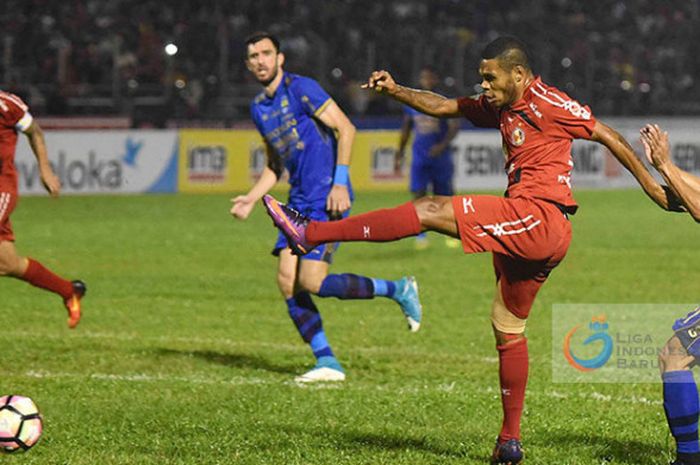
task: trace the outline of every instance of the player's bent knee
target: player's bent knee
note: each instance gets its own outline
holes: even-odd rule
[[[299,277],[299,285],[302,290],[307,291],[313,294],[317,294],[320,290],[323,279],[326,276],[320,276],[316,274],[309,274],[309,275],[302,273]]]
[[[433,229],[440,226],[445,219],[449,219],[454,216],[452,209],[451,197],[443,196],[426,196],[417,199],[413,202],[420,222],[423,227],[429,229]]]
[[[16,257],[9,257],[11,258],[1,259],[0,257],[0,276],[4,277],[7,276],[21,276],[22,272],[21,267],[21,260]]]
[[[526,327],[526,320],[518,317],[508,310],[504,303],[499,299],[495,299],[492,306],[491,319],[492,324],[495,330],[501,333],[507,334],[518,335],[524,334]]]
[[[689,360],[689,356],[678,337],[674,336],[667,342],[660,352],[658,358],[659,366],[662,373],[666,372],[683,370],[687,369],[692,362]]]
[[[277,276],[277,280],[278,288],[285,298],[291,297],[294,293],[294,275],[287,273],[279,272]]]

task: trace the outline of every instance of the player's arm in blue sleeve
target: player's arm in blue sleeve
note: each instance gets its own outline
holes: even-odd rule
[[[300,99],[304,110],[336,133],[337,139],[337,154],[336,167],[332,189],[328,196],[326,208],[332,214],[338,214],[350,209],[351,203],[348,189],[349,179],[349,167],[351,160],[351,152],[356,130],[351,121],[335,102],[316,81],[308,78],[301,78],[298,85],[294,87],[294,91]]]

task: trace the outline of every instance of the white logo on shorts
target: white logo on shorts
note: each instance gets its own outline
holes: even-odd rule
[[[533,215],[529,215],[524,218],[516,219],[518,220],[491,224],[473,226],[477,237],[483,237],[489,235],[497,237],[516,235],[526,232],[541,224],[541,220],[535,219]]]
[[[363,226],[363,234],[364,238],[369,238],[370,236],[370,227],[368,226]]]
[[[470,198],[462,198],[462,199],[464,214],[468,214],[470,208],[473,213],[476,211],[473,205],[473,198],[469,197]]]

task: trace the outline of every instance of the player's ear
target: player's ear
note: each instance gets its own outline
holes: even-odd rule
[[[277,63],[279,67],[282,67],[285,61],[285,55],[281,52],[279,52],[277,58]]]
[[[513,78],[515,82],[515,83],[519,85],[525,82],[526,74],[524,67],[521,65],[514,65],[512,71]]]

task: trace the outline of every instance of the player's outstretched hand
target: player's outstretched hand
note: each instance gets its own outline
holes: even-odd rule
[[[394,93],[397,87],[397,85],[390,73],[384,70],[379,71],[374,71],[370,76],[367,83],[363,84],[360,88],[367,89],[374,89],[375,91],[380,93],[385,91],[390,94]]]
[[[56,175],[49,169],[41,170],[40,175],[42,184],[50,195],[53,197],[58,197],[61,188],[60,181]]]
[[[646,159],[657,169],[666,163],[670,162],[669,144],[667,132],[661,130],[659,126],[655,124],[649,124],[640,130],[641,137],[641,141],[644,147]]]
[[[231,199],[233,205],[230,212],[233,217],[241,220],[245,220],[250,214],[255,205],[255,201],[247,195],[241,195]]]
[[[351,207],[351,202],[347,186],[338,185],[334,185],[331,190],[327,198],[327,203],[326,208],[333,218],[338,218]]]

